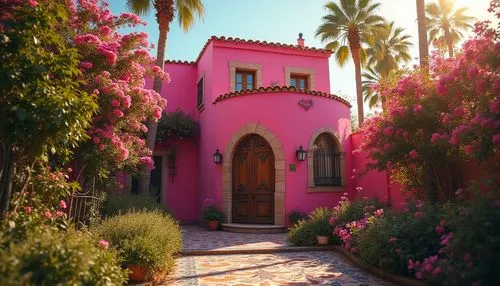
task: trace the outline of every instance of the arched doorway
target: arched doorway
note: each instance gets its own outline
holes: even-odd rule
[[[232,222],[236,223],[259,224],[274,224],[275,166],[273,150],[267,141],[259,135],[255,134],[251,134],[240,141],[236,148],[233,158],[232,211]]]

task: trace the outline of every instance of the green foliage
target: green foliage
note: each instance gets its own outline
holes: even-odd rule
[[[488,194],[477,193],[477,198],[474,203],[463,206],[457,208],[450,222],[450,229],[453,230],[453,238],[446,252],[452,254],[451,259],[453,267],[448,275],[437,282],[446,285],[471,284],[475,281],[481,281],[481,285],[500,285],[500,274],[498,270],[500,267],[500,197],[497,184],[496,191]],[[465,258],[468,254],[471,258],[469,263]]]
[[[43,231],[29,232],[25,241],[15,243],[11,242],[5,244],[8,246],[0,248],[0,284],[5,286],[14,285],[121,285],[126,282],[127,274],[119,265],[116,253],[112,250],[106,250],[104,246],[100,245],[97,240],[87,233],[70,229],[65,232],[52,229],[47,229]],[[2,233],[0,233],[0,240],[2,240]]]
[[[306,220],[300,220],[290,229],[287,235],[287,241],[291,244],[297,246],[313,246],[316,242],[316,236],[313,224]]]
[[[111,247],[118,250],[124,267],[128,265],[137,264],[145,266],[154,274],[170,270],[174,264],[174,254],[181,250],[182,246],[182,238],[180,226],[171,216],[158,211],[133,211],[124,214],[108,218],[93,229],[96,234],[110,242]]]
[[[363,218],[367,212],[373,211],[384,207],[383,203],[376,199],[362,199],[351,201],[344,199],[339,204],[334,210],[333,218],[331,222],[334,225],[339,225],[347,223],[347,222],[356,221]]]
[[[332,229],[329,223],[329,221],[332,216],[334,212],[330,209],[325,207],[319,207],[312,211],[309,216],[307,220],[299,220],[289,231],[287,238],[288,242],[294,245],[301,246],[310,246],[316,244],[316,236],[329,236],[330,243],[335,243],[336,240],[332,233]]]
[[[156,141],[162,143],[166,143],[170,139],[190,139],[195,137],[198,133],[199,128],[198,123],[193,117],[179,110],[178,111],[167,113],[163,113],[162,118],[159,120],[158,125]]]
[[[294,211],[296,210],[292,211],[288,214],[288,217],[289,221],[293,226],[301,220],[307,219],[307,215],[299,211]]]
[[[131,211],[165,211],[165,208],[160,204],[156,202],[156,198],[147,196],[141,196],[129,194],[124,194],[112,192],[107,195],[103,205],[102,213],[104,217],[110,217],[121,214],[124,214]]]
[[[220,222],[223,221],[224,217],[225,217],[223,212],[219,211],[216,205],[211,205],[206,207],[203,213],[203,218],[208,221],[216,221]]]
[[[30,159],[46,152],[68,154],[83,138],[87,138],[85,130],[89,125],[91,117],[97,107],[92,97],[83,91],[77,50],[66,46],[63,35],[58,32],[57,26],[67,21],[68,12],[66,6],[52,1],[41,1],[34,7],[26,5],[11,10],[10,17],[1,20],[3,28],[0,33],[0,142],[14,146],[18,157]]]
[[[419,209],[411,205],[408,211],[400,212],[386,210],[383,216],[376,219],[369,223],[367,228],[361,231],[357,236],[358,248],[362,258],[367,263],[392,273],[408,275],[408,262],[410,259],[415,261],[424,259],[438,252],[440,235],[435,230],[436,225],[439,224],[440,219],[444,219],[447,215],[440,208],[431,206],[423,207]],[[390,238],[397,239],[391,242]]]

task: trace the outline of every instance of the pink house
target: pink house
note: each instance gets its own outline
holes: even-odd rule
[[[168,61],[165,66],[171,77],[171,82],[163,86],[163,94],[168,100],[167,111],[181,110],[195,117],[200,123],[200,134],[195,143],[179,141],[171,145],[176,151],[175,169],[168,161],[165,149],[158,147],[154,152],[157,167],[155,172],[160,178],[161,200],[178,220],[189,222],[199,221],[203,201],[207,198],[213,199],[225,214],[228,223],[287,225],[287,214],[292,211],[308,212],[319,206],[334,207],[344,192],[353,192],[355,182],[351,179],[352,161],[350,110],[351,105],[344,99],[330,93],[329,66],[330,51],[305,46],[300,35],[296,45],[290,45],[212,36],[206,43],[195,62]],[[214,154],[221,155],[221,162],[216,164]],[[385,183],[385,176],[379,175],[379,179]]]

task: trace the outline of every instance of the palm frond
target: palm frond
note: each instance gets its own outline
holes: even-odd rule
[[[144,15],[148,14],[153,6],[153,0],[127,0],[127,6],[129,10],[138,15]]]
[[[201,0],[175,0],[175,8],[177,12],[178,20],[181,27],[184,31],[188,31],[193,25],[196,18],[204,18],[204,6]]]

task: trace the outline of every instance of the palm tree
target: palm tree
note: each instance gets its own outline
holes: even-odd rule
[[[382,81],[381,75],[372,67],[368,67],[362,75],[363,80],[362,81],[362,86],[364,98],[364,101],[368,103],[370,108],[376,106],[380,99],[380,94],[372,88],[375,86],[379,86]]]
[[[356,87],[359,125],[361,126],[364,120],[362,91],[361,74],[361,66],[365,64],[366,54],[361,44],[373,41],[373,33],[383,28],[384,23],[384,19],[374,12],[380,5],[380,3],[373,3],[372,0],[340,0],[340,5],[334,2],[330,2],[325,5],[328,14],[322,18],[323,22],[316,31],[316,35],[320,37],[323,42],[328,42],[326,48],[336,52],[336,59],[340,66],[344,66],[351,55],[354,62],[355,68]]]
[[[371,88],[374,84],[381,85],[391,79],[395,78],[399,73],[399,64],[402,62],[408,62],[412,59],[408,51],[412,44],[409,40],[410,36],[404,34],[404,28],[395,27],[394,22],[386,23],[385,29],[378,31],[370,47],[365,50],[368,57],[368,70],[362,74],[363,79],[362,82],[364,98],[365,102],[368,102],[370,107],[376,106],[380,98],[378,94]],[[385,108],[385,101],[382,97],[382,107]]]
[[[159,36],[157,44],[157,48],[156,65],[163,69],[164,67],[167,37],[170,28],[170,24],[173,20],[174,16],[174,12],[177,12],[177,16],[180,26],[184,31],[188,31],[194,23],[196,16],[203,17],[204,11],[204,6],[200,0],[127,0],[127,4],[130,10],[139,15],[144,15],[148,13],[154,8],[156,17],[159,27]],[[138,193],[144,195],[149,194],[149,189],[151,173],[147,168],[142,168],[138,186]],[[150,150],[154,149],[157,127],[157,122],[153,120],[148,120],[148,130],[146,138],[146,145]],[[159,77],[155,77],[153,85],[153,90],[161,94],[162,86],[162,82]]]
[[[400,79],[404,75],[404,70],[398,69],[391,70],[387,75],[383,76],[376,70],[372,67],[368,67],[362,74],[363,79],[362,82],[363,89],[364,101],[368,103],[370,108],[372,108],[377,105],[379,101],[381,101],[383,110],[385,111],[385,105],[386,99],[380,95],[379,91],[372,88],[375,86],[379,86],[383,88],[386,86],[390,86],[396,81]]]
[[[428,64],[428,45],[426,25],[425,8],[425,0],[416,0],[417,14],[418,27],[419,41],[419,55],[420,63],[421,67],[427,70]]]
[[[405,29],[399,27],[395,27],[394,22],[386,23],[386,28],[378,32],[371,46],[365,50],[368,57],[368,66],[372,66],[380,73],[382,77],[386,77],[393,71],[399,68],[399,64],[402,62],[408,62],[412,59],[409,53],[409,48],[413,45],[409,40],[411,36],[403,34]]]
[[[425,8],[427,17],[426,19],[427,23],[427,28],[429,36],[429,44],[435,40],[442,41],[446,43],[450,57],[453,57],[453,48],[463,37],[463,32],[473,27],[469,24],[474,18],[464,14],[468,8],[464,7],[454,10],[454,0],[438,0],[438,3],[428,3]]]

